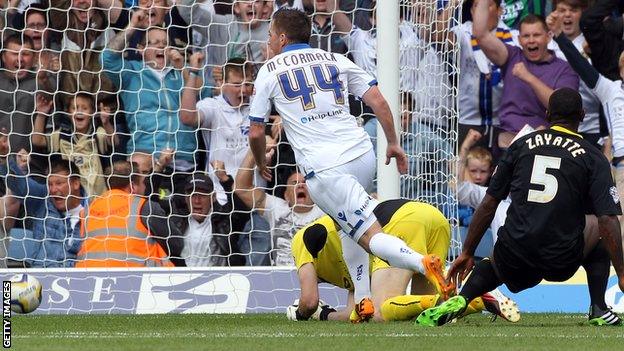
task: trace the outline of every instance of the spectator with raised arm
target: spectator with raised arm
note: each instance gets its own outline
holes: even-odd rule
[[[189,266],[195,267],[218,266],[235,266],[244,265],[244,260],[237,250],[238,234],[242,229],[249,216],[245,206],[236,196],[228,197],[228,201],[223,205],[216,201],[214,194],[214,184],[209,176],[203,172],[196,172],[190,179],[185,189],[187,195],[188,219],[185,224],[184,237],[184,249],[181,254]],[[211,163],[220,184],[226,191],[231,192],[234,181],[232,177],[226,173],[223,161],[215,160]]]
[[[49,153],[59,153],[65,159],[70,160],[77,165],[82,176],[81,181],[89,196],[97,196],[106,191],[105,170],[108,165],[106,156],[110,154],[113,146],[115,129],[109,114],[103,111],[99,114],[100,122],[96,124],[95,117],[95,104],[94,97],[88,93],[80,92],[67,98],[66,99],[66,112],[59,128],[46,134],[47,120],[52,108],[53,102],[40,95],[37,97],[35,126],[33,131],[32,142],[35,147],[45,150]]]
[[[499,114],[501,131],[498,140],[498,144],[500,148],[506,149],[516,134],[527,123],[533,128],[544,127],[549,125],[546,119],[546,108],[549,99],[554,90],[563,87],[568,87],[578,91],[579,85],[579,78],[568,64],[563,60],[557,58],[553,51],[547,49],[550,39],[544,18],[534,15],[528,15],[521,20],[519,28],[520,32],[519,40],[520,48],[503,43],[488,27],[488,12],[489,0],[475,0],[473,33],[486,57],[494,64],[500,67],[504,83]]]
[[[496,151],[498,139],[499,113],[503,84],[501,68],[493,63],[486,57],[473,33],[474,22],[470,20],[454,26],[454,12],[461,0],[453,0],[448,3],[446,7],[438,16],[436,31],[434,33],[438,42],[449,44],[442,46],[442,50],[448,50],[451,45],[459,44],[459,59],[457,63],[461,72],[458,77],[459,110],[458,131],[458,145],[463,142],[472,128],[484,136],[478,140],[476,144]],[[502,11],[501,0],[487,0],[487,30],[494,34],[501,42],[518,47],[518,31],[510,29],[501,18]],[[470,13],[474,14],[476,7],[476,3],[471,1]]]
[[[49,7],[40,4],[34,3],[27,8],[24,15],[24,36],[29,37],[33,42],[33,67],[45,71],[39,73],[56,74],[60,71],[60,43],[52,40],[51,32],[49,28]]]
[[[188,72],[183,73],[184,60],[180,52],[168,46],[167,33],[163,28],[149,27],[149,16],[145,10],[139,9],[133,13],[130,25],[112,38],[102,56],[104,71],[121,91],[120,94],[126,114],[126,120],[130,138],[127,144],[127,153],[141,152],[158,155],[162,150],[170,149],[174,151],[173,162],[166,172],[171,175],[170,168],[174,171],[167,184],[163,184],[175,193],[183,193],[185,175],[180,172],[192,172],[196,169],[195,154],[197,150],[196,128],[188,127],[180,123],[178,116],[184,80],[189,78]],[[136,31],[147,29],[145,40],[139,47],[142,53],[143,59],[139,61],[123,59],[123,52],[129,39]]]
[[[135,0],[130,4],[126,4],[126,8],[121,9],[118,22],[115,24],[119,28],[125,28],[128,24],[134,11],[142,10],[146,12],[149,20],[149,27],[159,27],[164,28],[167,32],[168,39],[170,44],[180,50],[186,49],[191,42],[191,36],[192,30],[185,20],[181,17],[174,0]],[[136,31],[129,39],[128,48],[135,49],[141,44],[145,35],[145,31]],[[134,50],[128,50],[125,57],[132,60],[141,60],[141,55]]]
[[[564,16],[559,12],[552,12],[547,19],[550,31],[554,34],[554,39],[572,67],[579,75],[588,88],[597,96],[601,103],[610,129],[613,156],[612,163],[616,168],[616,185],[621,197],[624,196],[624,89],[621,81],[624,80],[624,54],[620,54],[619,65],[620,78],[617,80],[611,80],[602,74],[587,61],[578,50],[565,33]],[[623,229],[624,227],[624,222],[621,221]]]
[[[165,149],[160,152],[157,159],[150,154],[142,152],[136,152],[129,155],[128,160],[137,166],[136,171],[141,174],[145,175],[145,183],[146,187],[144,195],[158,201],[161,190],[164,191],[161,187],[162,178],[160,175],[164,173],[166,168],[170,165],[173,157],[173,153],[171,149]]]
[[[31,141],[31,135],[33,131],[36,92],[42,94],[49,88],[54,86],[45,75],[36,75],[33,71],[33,43],[31,37],[15,34],[4,37],[0,53],[2,64],[0,71],[0,117],[0,125],[9,135],[9,154],[14,155],[22,149],[29,153],[33,152]],[[31,173],[43,174],[48,164],[37,158],[31,164]]]
[[[223,67],[224,83],[219,96],[212,98],[210,97],[197,101],[197,94],[194,88],[196,80],[201,78],[194,74],[186,81],[181,100],[180,119],[184,125],[201,130],[205,145],[209,145],[206,169],[210,175],[215,187],[217,199],[223,205],[226,201],[226,196],[209,164],[216,160],[223,160],[226,168],[230,173],[235,175],[249,148],[248,140],[249,124],[249,98],[253,91],[253,74],[251,65],[242,58],[229,59]],[[203,63],[197,59],[191,62],[191,68],[199,71]]]
[[[263,18],[265,1],[261,0],[239,0],[233,1],[232,14],[217,14],[213,0],[198,1],[192,0],[179,0],[176,4],[177,9],[184,20],[191,25],[193,29],[198,35],[194,41],[195,46],[205,50],[206,64],[208,68],[206,76],[208,84],[214,86],[222,66],[231,58],[241,58],[255,65],[262,63],[267,59],[267,35],[269,28],[269,19]]]
[[[236,174],[240,165],[249,149],[248,139],[249,125],[249,98],[252,93],[253,70],[251,64],[242,58],[232,58],[224,65],[222,75],[225,81],[221,88],[221,94],[214,98],[205,98],[197,103],[197,93],[192,89],[199,77],[193,74],[187,82],[182,98],[180,116],[181,122],[188,126],[201,129],[205,145],[209,145],[208,155],[207,170],[215,186],[215,199],[221,206],[231,200],[232,193],[224,191],[211,166],[214,161],[223,160],[226,169],[232,174]],[[269,225],[258,214],[253,214],[248,232],[238,228],[246,233],[240,236],[241,251],[266,251],[270,244],[269,238],[266,234]],[[267,263],[268,256],[253,255],[248,257],[250,265],[261,265]],[[266,183],[260,176],[256,175],[256,186],[265,187]],[[199,70],[202,62],[191,62],[191,66]],[[251,218],[247,217],[246,222]]]
[[[23,245],[25,253],[24,262],[31,267],[73,267],[81,244],[79,224],[80,220],[80,212],[87,207],[87,194],[80,181],[80,176],[77,166],[70,161],[55,157],[51,159],[49,172],[46,185],[33,180],[33,176],[25,174],[18,166],[14,157],[3,158],[0,172],[7,174],[7,184],[14,196],[23,201],[26,216],[33,221],[32,231],[26,231],[24,238],[18,241],[12,241],[11,245]],[[0,154],[6,154],[6,149]]]
[[[476,130],[470,129],[459,149],[459,156],[457,174],[458,174],[457,185],[458,217],[460,228],[460,234],[464,237],[466,236],[468,227],[473,217],[475,210],[483,199],[493,170],[493,158],[491,153],[482,146],[478,146],[478,141],[484,136]],[[496,241],[498,228],[504,223],[505,214],[510,202],[506,199],[499,204],[499,210],[496,211],[496,215],[488,232],[494,242]]]
[[[121,0],[62,0],[53,3],[50,13],[50,28],[61,44],[61,51],[60,60],[61,66],[60,81],[60,90],[71,93],[79,91],[87,91],[95,94],[104,91],[113,92],[113,86],[108,78],[100,75],[102,67],[100,61],[100,54],[108,39],[114,35],[113,28],[122,29],[116,23],[119,18],[123,4]]]
[[[563,18],[563,32],[566,36],[572,42],[579,52],[584,53],[585,38],[580,28],[580,19],[583,11],[587,9],[588,5],[587,0],[555,0],[553,4],[555,12],[559,13]],[[598,98],[587,86],[584,81],[580,80],[579,92],[583,100],[583,107],[585,111],[585,116],[579,127],[579,133],[587,140],[599,149],[603,149],[600,143],[602,139],[600,115],[600,102]],[[558,47],[556,41],[552,40],[549,46],[554,50],[557,57],[567,61],[565,56]]]
[[[467,137],[462,144],[459,151],[460,167],[458,173],[458,178],[459,182],[466,181],[482,186],[487,186],[493,170],[492,157],[491,153],[488,150],[476,145],[479,140],[483,137],[482,134],[475,130],[471,129],[468,133]]]
[[[284,265],[293,266],[294,262],[291,252],[291,244],[294,234],[304,226],[324,215],[324,214],[313,202],[306,186],[304,176],[296,171],[288,178],[283,199],[266,193],[253,185],[254,173],[256,165],[254,159],[253,154],[249,151],[240,167],[236,176],[235,187],[235,193],[250,210],[254,209],[269,222],[270,227],[271,246],[264,252],[251,252],[251,255],[265,255],[270,253],[272,264],[280,266]],[[274,151],[270,150],[268,156],[272,156]]]

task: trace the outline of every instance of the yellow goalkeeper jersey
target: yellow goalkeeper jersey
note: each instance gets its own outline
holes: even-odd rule
[[[379,204],[374,211],[385,233],[395,236],[405,241],[409,247],[423,255],[433,253],[445,261],[450,243],[450,226],[448,221],[441,212],[429,204],[400,199],[386,201]],[[307,263],[312,263],[320,280],[345,289],[353,290],[353,286],[348,269],[343,259],[343,253],[338,229],[332,218],[326,215],[311,223],[297,232],[293,239],[291,247],[297,269]],[[390,267],[385,261],[371,255],[371,272]]]

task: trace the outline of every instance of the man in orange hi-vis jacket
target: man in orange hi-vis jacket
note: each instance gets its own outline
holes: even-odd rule
[[[143,176],[132,171],[137,168],[127,161],[119,161],[113,164],[113,173],[109,178],[110,190],[95,199],[90,205],[87,215],[82,214],[81,231],[84,241],[77,258],[76,267],[164,267],[185,266],[184,260],[179,258],[183,245],[182,235],[177,228],[169,223],[168,217],[162,208],[156,202],[151,202],[138,194],[143,194],[145,185]]]

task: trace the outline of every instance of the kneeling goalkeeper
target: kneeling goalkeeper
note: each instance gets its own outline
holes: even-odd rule
[[[369,320],[361,317],[354,302],[354,285],[348,268],[343,258],[339,229],[329,216],[324,216],[298,231],[292,240],[292,252],[298,272],[301,288],[301,294],[298,303],[288,307],[287,316],[293,320],[306,320],[310,318],[324,320],[350,320],[355,323]],[[372,297],[375,313],[373,319],[379,321],[410,320],[427,308],[432,307],[448,297],[442,293],[435,278],[429,279],[421,274],[409,270],[393,267],[386,262],[374,256],[370,256],[370,273]],[[401,199],[381,202],[374,211],[385,232],[401,239],[412,249],[423,255],[434,254],[445,260],[450,244],[450,229],[449,222],[439,210],[428,204]],[[471,303],[465,314],[479,312],[485,309],[510,321],[517,321],[519,317],[518,309],[514,302],[496,291],[475,299]],[[347,309],[339,311],[319,302],[318,283],[325,282],[349,290]],[[411,295],[404,295],[411,279]],[[368,274],[363,274],[359,279],[369,279]]]

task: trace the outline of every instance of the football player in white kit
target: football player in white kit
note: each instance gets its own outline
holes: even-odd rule
[[[270,26],[268,46],[276,56],[266,62],[259,71],[255,83],[255,95],[251,103],[249,143],[259,170],[265,179],[270,180],[265,151],[265,126],[272,104],[281,116],[286,134],[295,154],[298,165],[305,177],[309,193],[316,204],[339,224],[343,231],[342,238],[344,257],[355,285],[355,301],[361,301],[355,308],[363,320],[369,319],[375,311],[370,300],[370,284],[368,280],[368,259],[365,250],[395,266],[424,274],[444,296],[454,291],[454,286],[444,279],[441,259],[433,255],[423,256],[409,248],[401,239],[384,233],[373,212],[377,202],[365,191],[372,183],[375,174],[376,160],[371,140],[349,112],[348,93],[356,95],[372,108],[382,126],[388,143],[386,165],[395,157],[400,174],[407,173],[407,159],[395,133],[391,110],[377,87],[376,80],[344,56],[308,46],[312,24],[306,14],[296,9],[280,9],[274,15]],[[358,243],[364,250],[353,243]]]

